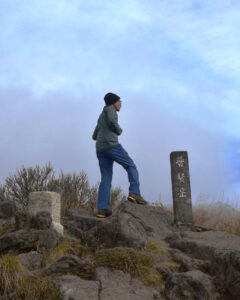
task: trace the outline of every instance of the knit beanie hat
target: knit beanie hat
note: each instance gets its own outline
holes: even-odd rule
[[[106,104],[106,105],[110,105],[113,104],[119,100],[120,100],[120,97],[117,95],[113,93],[108,93],[104,96],[104,100]]]

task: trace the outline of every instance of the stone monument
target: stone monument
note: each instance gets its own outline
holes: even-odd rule
[[[173,201],[174,219],[174,223],[178,226],[186,227],[190,227],[194,226],[194,222],[192,210],[191,190],[190,185],[190,179],[189,168],[188,155],[187,151],[175,151],[170,154],[171,169],[172,189]]]
[[[42,211],[46,211],[49,212],[52,218],[52,227],[61,234],[63,234],[63,227],[60,222],[61,216],[61,201],[60,196],[58,193],[52,192],[42,191],[40,192],[34,192],[30,193],[29,199],[28,210],[30,215],[34,215],[35,216],[38,212]]]

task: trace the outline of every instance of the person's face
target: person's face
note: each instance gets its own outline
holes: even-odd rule
[[[119,100],[112,105],[115,107],[116,111],[120,111],[122,102],[123,101]]]

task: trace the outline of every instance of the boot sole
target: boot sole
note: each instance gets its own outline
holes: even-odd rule
[[[128,200],[131,202],[136,203],[142,205],[146,205],[148,204],[139,200],[137,200],[134,198],[130,196],[129,195]]]
[[[97,217],[98,218],[106,218],[106,216],[98,214]]]
[[[111,214],[106,215],[98,213],[96,216],[98,218],[107,218],[113,215]]]

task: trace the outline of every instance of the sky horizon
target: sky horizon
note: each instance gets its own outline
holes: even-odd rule
[[[139,171],[142,195],[149,201],[158,201],[160,193],[162,201],[171,202],[170,155],[172,151],[187,150],[189,157],[192,197],[195,202],[200,192],[218,198],[224,192],[226,196],[237,198],[240,193],[240,104],[238,100],[240,75],[240,37],[238,29],[240,24],[240,2],[223,0],[209,2],[196,0],[172,1],[123,0],[118,2],[63,0],[35,1],[2,0],[0,4],[0,55],[0,132],[1,136],[0,151],[1,155],[0,182],[22,166],[45,165],[49,160],[57,171],[62,170],[67,173],[78,172],[83,169],[88,175],[91,186],[101,179],[93,142],[91,136],[104,104],[103,97],[109,91],[119,95],[123,102],[119,117],[119,124],[124,129],[119,141],[134,160]],[[121,186],[126,194],[128,190],[127,174],[120,166],[114,165],[113,186]]]

